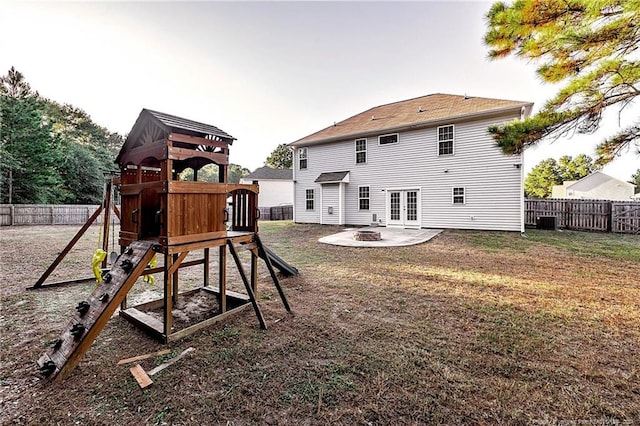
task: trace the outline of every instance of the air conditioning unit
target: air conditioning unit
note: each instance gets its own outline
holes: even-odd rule
[[[556,221],[556,217],[554,216],[538,216],[536,219],[536,227],[537,229],[546,230],[556,230],[557,228]]]

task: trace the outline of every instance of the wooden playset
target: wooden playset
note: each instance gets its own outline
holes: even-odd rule
[[[120,315],[165,343],[178,339],[252,306],[262,329],[267,327],[255,297],[258,289],[258,259],[262,258],[287,312],[291,311],[274,269],[274,264],[285,275],[297,274],[296,270],[263,246],[258,233],[258,184],[228,184],[229,147],[235,139],[216,127],[166,114],[143,109],[116,159],[120,169],[120,175],[111,180],[121,194],[121,213],[111,200],[111,182],[107,183],[106,200],[32,288],[44,288],[46,279],[101,211],[109,212],[113,209],[120,220],[119,246],[120,253],[88,299],[79,303],[74,315],[60,337],[38,361],[39,370],[46,377],[62,380],[72,371],[116,309],[120,306]],[[181,329],[174,326],[173,308],[181,297],[191,297],[199,293],[210,295],[217,303],[215,315]],[[161,272],[163,279],[163,298],[135,306],[127,306],[127,294],[139,277]],[[179,273],[181,268],[203,265],[203,286],[180,294],[179,287]],[[233,292],[227,289],[227,252],[232,256],[247,294]],[[208,164],[218,165],[219,183],[197,181],[198,171]],[[212,249],[218,249],[218,286],[211,286],[210,259]],[[251,261],[248,275],[238,254],[239,249],[250,251]],[[189,168],[193,170],[193,181],[180,181],[180,173]],[[108,251],[108,219],[103,230],[103,251]],[[161,266],[152,268],[148,265],[156,255],[164,259]],[[202,252],[198,259],[186,261],[187,256],[194,252]],[[161,311],[161,319],[146,312]]]

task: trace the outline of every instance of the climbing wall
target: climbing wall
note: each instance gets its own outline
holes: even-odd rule
[[[103,280],[86,300],[80,301],[76,307],[76,312],[59,338],[37,362],[40,373],[46,377],[62,380],[74,369],[113,314],[154,255],[156,247],[154,242],[142,241],[134,241],[118,258],[109,272],[103,276]]]

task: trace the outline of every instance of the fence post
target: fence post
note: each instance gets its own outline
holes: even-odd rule
[[[10,206],[10,226],[14,226],[15,207],[12,203]]]

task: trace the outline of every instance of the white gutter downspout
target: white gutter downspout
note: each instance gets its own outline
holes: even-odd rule
[[[521,233],[524,234],[525,232],[525,205],[524,184],[523,186],[524,178],[524,169],[523,154],[521,154],[520,179],[520,196],[521,200],[520,205],[520,215]]]
[[[293,191],[293,222],[296,223],[296,198],[297,192],[296,171],[296,160],[295,162],[296,156],[295,157],[296,151],[294,147],[290,147],[290,151],[292,152],[292,169]]]
[[[344,225],[345,219],[345,213],[343,208],[344,204],[344,191],[343,186],[344,188],[344,182],[340,182],[339,185],[339,225]]]
[[[520,196],[521,200],[520,205],[520,216],[521,234],[525,234],[525,206],[524,183],[524,148],[521,154],[520,152]],[[527,109],[524,105],[521,109],[520,121],[523,121],[527,117],[531,110],[532,106],[531,104]]]
[[[324,224],[323,217],[324,219],[323,200],[323,186],[321,183],[319,193],[320,198],[319,202],[320,208],[319,212],[320,214],[320,219],[319,221],[322,226]]]

